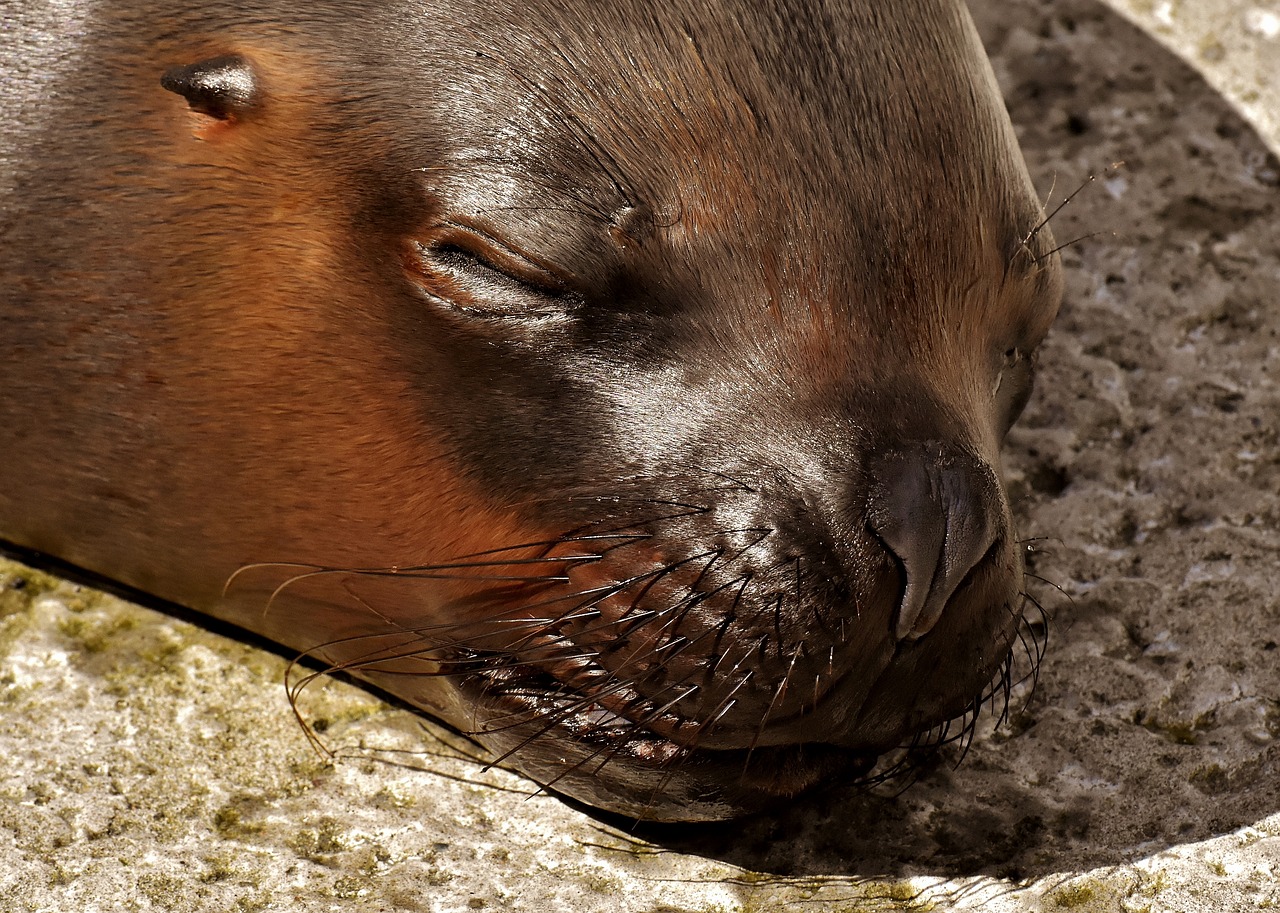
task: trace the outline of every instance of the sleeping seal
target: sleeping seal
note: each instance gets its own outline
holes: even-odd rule
[[[858,778],[880,754],[968,711],[1005,664],[1024,608],[1022,560],[998,472],[1000,442],[1029,395],[1035,351],[1054,317],[1062,289],[1055,249],[979,40],[961,0],[600,3],[591,0],[206,3],[105,0],[73,20],[20,13],[1,53],[9,76],[0,137],[0,538],[262,634],[366,680],[463,730],[532,779],[591,804],[637,818],[698,821],[742,814],[820,783]]]

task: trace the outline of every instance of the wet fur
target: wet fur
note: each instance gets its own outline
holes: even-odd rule
[[[396,4],[258,2],[184,9],[134,0],[97,6],[84,23],[22,13],[3,58],[17,88],[0,98],[0,159],[15,165],[1,176],[0,537],[240,625],[369,680],[476,736],[506,763],[585,801],[644,818],[718,818],[743,813],[825,781],[861,778],[881,753],[914,739],[938,743],[942,726],[1005,690],[1027,607],[1019,548],[997,475],[999,442],[1028,395],[1034,351],[1053,318],[1061,288],[1054,246],[966,11],[954,0],[836,4],[446,3],[425,16]],[[948,603],[904,616],[914,539],[932,536]],[[238,96],[198,95],[173,72],[213,59],[251,75]],[[944,567],[966,545],[976,550],[972,569]]]

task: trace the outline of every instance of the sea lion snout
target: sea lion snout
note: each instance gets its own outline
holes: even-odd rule
[[[922,440],[860,455],[853,469],[798,473],[797,465],[817,462],[797,444],[788,465],[770,464],[780,453],[746,430],[741,439],[721,442],[716,470],[692,468],[708,455],[672,453],[666,470],[620,482],[600,481],[597,495],[582,499],[584,532],[569,541],[587,556],[566,569],[566,581],[545,600],[537,648],[513,647],[519,660],[544,669],[588,712],[546,711],[543,724],[665,740],[673,757],[794,746],[839,746],[852,751],[850,765],[909,738],[922,727],[960,713],[997,671],[1020,619],[1021,571],[1013,553],[1009,515],[992,467],[961,445]],[[901,678],[896,692],[883,682]]]
[[[1008,528],[1001,510],[1003,494],[990,465],[963,450],[933,440],[877,454],[869,467],[873,483],[867,510],[868,524],[900,564],[906,583],[894,627],[894,635],[901,640],[916,641],[934,629],[956,588],[991,551]]]

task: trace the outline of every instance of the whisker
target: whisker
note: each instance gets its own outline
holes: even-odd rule
[[[1068,205],[1087,187],[1093,184],[1099,178],[1096,172],[1087,176],[1084,181],[1050,212],[1046,215],[1044,219],[1028,232],[1022,240],[1022,247],[1026,248],[1035,237]],[[1124,167],[1124,161],[1117,161],[1108,166],[1108,171],[1114,171]],[[1056,186],[1056,174],[1054,181]]]
[[[1064,243],[1060,244],[1052,249],[1032,259],[1031,263],[1039,263],[1068,248],[1082,242],[1099,236],[1106,233],[1097,231],[1084,234]]]

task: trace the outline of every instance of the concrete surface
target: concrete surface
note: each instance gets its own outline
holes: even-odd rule
[[[14,564],[0,569],[0,911],[397,911],[550,910],[610,911],[905,910],[1233,911],[1280,907],[1280,387],[1280,167],[1265,146],[1280,147],[1280,4],[1231,0],[1119,1],[1145,32],[1093,0],[982,4],[979,17],[1039,186],[1056,201],[1096,172],[1100,177],[1053,221],[1060,241],[1093,235],[1067,248],[1068,302],[1041,359],[1039,391],[1007,446],[1007,474],[1047,612],[1049,648],[1033,697],[1001,729],[985,725],[961,766],[952,755],[901,796],[825,793],[782,814],[721,828],[626,833],[468,759],[466,743],[349,685],[320,680],[303,695],[301,713],[337,759],[316,753],[292,715],[281,684],[288,663],[273,654]]]

